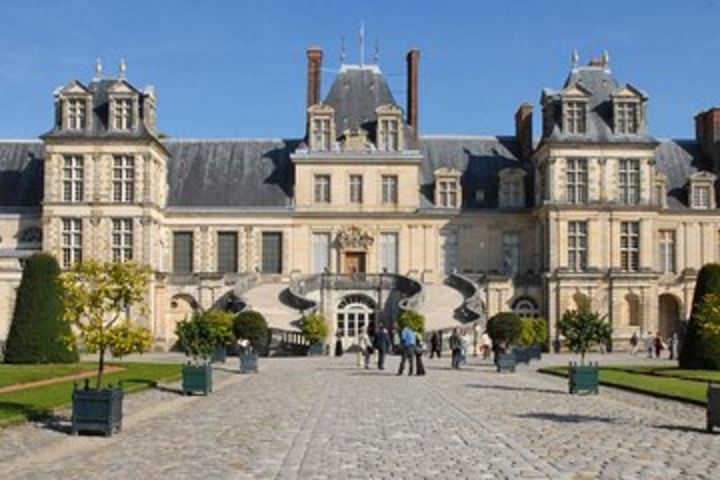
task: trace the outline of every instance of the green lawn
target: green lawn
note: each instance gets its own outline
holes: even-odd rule
[[[93,371],[98,367],[93,363],[76,363],[72,364],[54,364],[22,365],[0,364],[0,388],[5,387],[10,385],[26,383],[68,375],[76,374],[86,371]]]
[[[714,371],[690,371],[672,367],[629,366],[600,367],[600,383],[651,395],[674,399],[701,405],[705,405],[707,401],[707,381],[720,381],[720,372]],[[563,376],[567,377],[567,367],[559,366],[540,369],[540,372]]]
[[[73,382],[64,382],[56,384],[0,394],[0,426],[19,423],[28,419],[50,414],[52,410],[70,405]],[[124,371],[105,375],[103,383],[116,383],[122,379],[125,392],[133,392],[153,387],[158,382],[174,380],[180,378],[181,368],[176,364],[123,363]],[[28,364],[27,368],[31,370],[38,366]],[[16,372],[16,378],[28,378]],[[81,370],[86,370],[88,365],[79,365]],[[61,375],[67,374],[66,370]]]

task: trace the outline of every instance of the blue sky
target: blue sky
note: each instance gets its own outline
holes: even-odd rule
[[[325,48],[323,95],[328,90],[338,65],[341,37],[346,36],[348,62],[358,61],[358,32],[361,19],[365,22],[368,61],[377,37],[380,45],[380,64],[398,101],[405,105],[405,51],[414,46],[421,48],[420,127],[425,134],[510,134],[513,130],[513,114],[519,102],[530,101],[536,106],[536,128],[539,96],[543,87],[560,87],[568,72],[572,48],[578,48],[582,63],[608,49],[612,68],[618,78],[644,89],[650,96],[650,130],[657,137],[692,137],[694,116],[700,110],[720,103],[720,0],[670,1],[468,1],[270,1],[41,1],[26,0],[0,3],[0,17],[4,19],[0,37],[0,138],[32,138],[48,130],[52,120],[52,90],[72,79],[91,80],[97,56],[103,59],[106,72],[115,74],[120,57],[127,58],[128,78],[137,86],[154,85],[157,91],[160,129],[171,136],[189,138],[220,137],[292,137],[301,135],[304,127],[306,47],[315,44]]]

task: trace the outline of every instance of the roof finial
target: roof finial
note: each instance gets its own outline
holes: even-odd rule
[[[577,68],[579,64],[579,55],[577,49],[573,49],[571,57],[571,60],[572,68]]]
[[[340,63],[344,65],[346,58],[346,53],[345,36],[343,35],[341,39],[340,56]]]
[[[602,60],[603,66],[606,70],[609,66],[609,54],[607,50],[604,50],[602,56]]]
[[[97,79],[101,79],[102,77],[103,66],[102,65],[101,59],[99,57],[96,59],[95,70],[95,78]]]
[[[379,64],[380,52],[379,36],[376,36],[375,43],[373,60],[375,64]]]
[[[119,69],[119,76],[124,79],[126,75],[127,67],[126,63],[124,58],[122,58],[120,62]]]

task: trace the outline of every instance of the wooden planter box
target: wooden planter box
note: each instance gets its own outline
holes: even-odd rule
[[[515,372],[517,363],[516,354],[513,352],[509,353],[499,353],[497,357],[496,368],[498,372]]]
[[[214,352],[211,358],[211,362],[214,363],[225,363],[227,358],[227,350],[225,346],[218,346]]]
[[[720,427],[720,384],[711,384],[708,385],[707,418],[707,428],[708,432],[712,432],[714,427]]]
[[[309,346],[307,353],[308,356],[320,356],[324,355],[325,351],[325,345],[326,344],[318,342],[320,343],[314,343]]]
[[[513,353],[515,354],[517,363],[522,363],[529,364],[531,357],[531,352],[529,347],[517,347],[513,349]]]
[[[182,390],[185,395],[189,395],[196,392],[200,392],[206,395],[212,392],[212,370],[210,364],[200,365],[193,365],[188,363],[182,367]]]
[[[599,391],[599,368],[597,364],[598,363],[581,366],[570,363],[568,369],[569,393],[573,394],[580,393],[592,393],[597,394]]]
[[[542,356],[542,347],[538,345],[533,345],[535,346],[528,347],[530,358],[530,359],[534,359],[541,360]]]
[[[251,372],[258,373],[258,354],[252,353],[240,354],[240,373],[247,373]]]
[[[123,392],[121,386],[117,388],[95,389],[89,389],[86,382],[86,388],[79,390],[75,384],[72,395],[72,420],[71,431],[72,435],[76,435],[81,431],[98,432],[110,437],[113,432],[120,432],[122,427],[122,412]]]

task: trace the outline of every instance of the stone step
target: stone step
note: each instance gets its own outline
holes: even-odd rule
[[[279,283],[271,283],[267,284],[262,284],[244,293],[243,298],[247,302],[248,308],[260,312],[266,318],[269,327],[287,330],[295,330],[299,329],[293,324],[300,318],[301,314],[296,310],[283,304],[280,298],[281,293],[287,288],[287,284]]]

